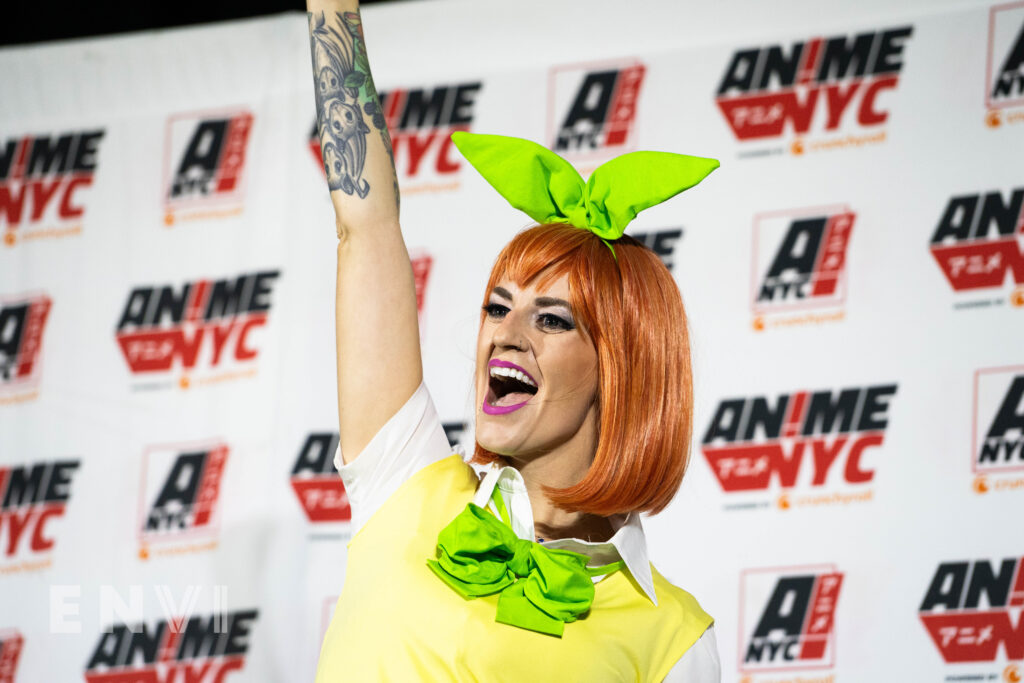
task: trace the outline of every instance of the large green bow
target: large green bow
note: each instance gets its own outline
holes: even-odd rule
[[[662,152],[641,151],[624,154],[598,166],[586,183],[569,162],[541,145],[520,138],[455,132],[451,137],[457,148],[485,179],[514,207],[522,211],[539,223],[567,223],[593,232],[605,240],[615,240],[622,236],[626,227],[640,211],[660,203],[697,184],[720,165],[713,159]]]
[[[547,548],[536,542],[519,539],[508,525],[471,502],[438,536],[438,560],[428,560],[429,568],[447,584],[466,599],[500,593],[495,621],[559,637],[562,637],[565,623],[571,622],[590,609],[595,593],[591,576],[607,573],[619,567],[622,563],[587,569],[588,556],[576,552]]]

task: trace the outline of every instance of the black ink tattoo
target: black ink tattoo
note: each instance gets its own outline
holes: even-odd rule
[[[366,137],[371,131],[364,118],[364,112],[379,131],[393,166],[394,160],[391,142],[370,71],[360,19],[358,12],[336,13],[330,25],[322,11],[319,16],[309,15],[312,59],[316,94],[318,128],[323,160],[330,188],[365,198],[370,190],[368,182],[362,177],[367,151]]]

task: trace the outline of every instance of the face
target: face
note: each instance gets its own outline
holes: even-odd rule
[[[333,100],[329,108],[328,123],[328,129],[331,135],[340,143],[346,140],[356,133],[360,128],[362,121],[356,108],[339,100]]]
[[[342,159],[332,141],[323,143],[323,157],[325,170],[331,187],[336,187],[341,183],[344,176],[344,168]]]
[[[536,456],[567,445],[576,445],[592,452],[596,448],[598,420],[598,373],[597,354],[592,340],[573,315],[569,303],[568,276],[561,276],[542,291],[533,286],[521,287],[508,280],[500,281],[489,295],[478,339],[476,373],[476,440],[487,450],[516,459]]]
[[[322,101],[332,98],[337,98],[344,99],[340,86],[338,74],[331,67],[324,67],[321,71],[318,80],[319,93]]]

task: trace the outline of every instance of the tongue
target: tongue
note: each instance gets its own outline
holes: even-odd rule
[[[513,392],[500,397],[491,404],[498,407],[503,407],[522,403],[530,399],[532,394],[524,392]]]

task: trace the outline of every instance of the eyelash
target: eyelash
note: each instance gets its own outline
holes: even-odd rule
[[[541,329],[548,330],[556,329],[563,331],[570,331],[575,329],[575,325],[570,321],[551,313],[543,313],[536,316]],[[482,307],[484,311],[490,318],[501,319],[509,312],[509,308],[501,304],[494,303],[490,303]]]

